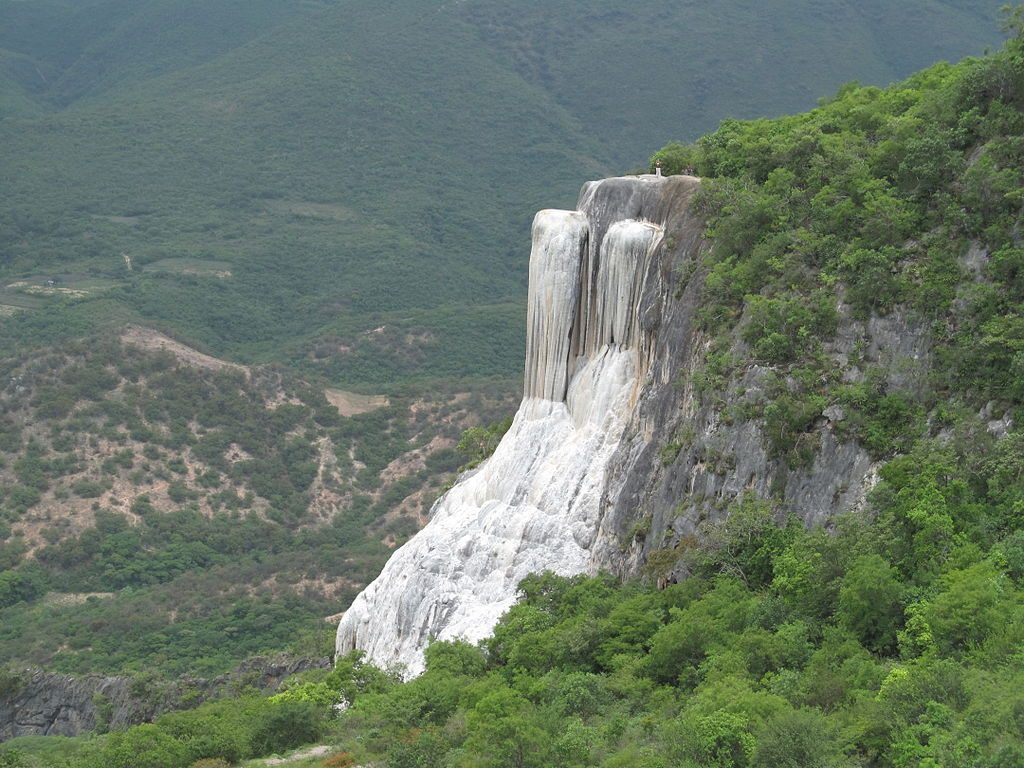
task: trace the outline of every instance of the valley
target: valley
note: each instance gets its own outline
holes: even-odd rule
[[[0,0],[0,768],[213,768],[270,764],[352,768],[585,768],[1008,768],[1024,763],[1021,648],[1024,612],[1023,387],[1024,10],[985,0],[669,3],[663,1],[370,3],[353,0]]]

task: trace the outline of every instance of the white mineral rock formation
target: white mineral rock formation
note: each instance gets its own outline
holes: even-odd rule
[[[518,582],[530,573],[549,570],[566,576],[595,570],[592,553],[603,508],[608,504],[607,469],[636,401],[640,373],[638,305],[653,254],[663,237],[660,226],[629,218],[630,202],[666,180],[656,176],[609,180],[616,188],[602,197],[601,181],[585,187],[579,211],[540,211],[534,220],[528,304],[528,337],[523,400],[510,428],[491,458],[437,501],[429,524],[391,557],[379,577],[358,596],[338,626],[336,649],[340,655],[358,647],[379,665],[402,664],[410,677],[423,671],[423,650],[431,638],[476,641],[488,635],[503,612],[514,603]]]

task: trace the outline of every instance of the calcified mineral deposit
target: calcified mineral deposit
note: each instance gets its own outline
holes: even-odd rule
[[[593,182],[583,188],[578,211],[543,210],[534,218],[528,302],[528,331],[524,397],[511,427],[490,459],[436,502],[429,524],[393,555],[378,578],[358,596],[339,624],[336,647],[339,655],[359,647],[378,665],[402,664],[409,676],[422,672],[424,648],[431,638],[479,640],[490,633],[498,619],[514,602],[519,581],[529,574],[546,569],[567,576],[595,570],[601,516],[609,503],[609,464],[621,441],[637,399],[649,350],[641,343],[640,306],[646,281],[659,279],[651,261],[663,238],[662,228],[641,215],[656,208],[664,178],[641,176]]]

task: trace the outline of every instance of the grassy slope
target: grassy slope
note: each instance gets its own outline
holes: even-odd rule
[[[950,2],[857,5],[783,4],[772,13],[738,0],[714,8],[647,1],[623,11],[610,3],[474,3],[426,8],[420,4],[219,2],[198,4],[184,0],[0,1],[0,45],[41,66],[50,85],[13,109],[71,104],[57,113],[1,121],[0,279],[76,271],[116,279],[114,290],[60,318],[61,327],[129,317],[162,326],[216,353],[251,360],[283,359],[352,386],[437,376],[517,375],[522,349],[520,304],[524,286],[526,228],[533,209],[570,203],[579,181],[641,156],[666,134],[707,129],[723,116],[757,114],[801,107],[850,77],[882,82],[939,56],[958,57],[996,39],[993,2],[969,12]],[[123,253],[139,268],[170,257],[231,262],[231,279],[157,271],[127,273]],[[8,338],[46,340],[38,318],[4,321]],[[326,338],[355,349],[348,360],[310,354]],[[386,344],[362,333],[385,325]]]
[[[616,0],[562,2],[554,14],[547,3],[525,0],[470,2],[467,13],[490,44],[505,52],[528,79],[540,83],[599,137],[620,165],[636,161],[638,151],[656,148],[667,134],[691,139],[715,127],[722,117],[757,117],[807,109],[821,94],[833,92],[841,83],[855,79],[883,85],[937,59],[955,60],[993,45],[1000,0],[984,0],[972,3],[932,0],[850,2],[839,0],[774,3],[740,0],[710,4],[653,1],[624,5]]]

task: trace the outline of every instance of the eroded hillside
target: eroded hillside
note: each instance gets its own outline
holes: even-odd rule
[[[453,449],[462,432],[485,413],[500,413],[505,399],[439,392],[430,398],[382,397],[317,387],[274,368],[250,368],[218,360],[147,329],[132,327],[118,340],[91,339],[59,346],[45,354],[5,361],[0,426],[0,496],[4,607],[28,600],[7,612],[2,643],[4,657],[67,669],[116,669],[111,653],[129,637],[143,641],[153,631],[175,632],[252,601],[279,617],[251,628],[250,651],[289,643],[287,626],[315,630],[314,616],[337,612],[380,567],[389,550],[419,528],[435,496],[465,459]],[[174,667],[219,670],[225,659],[213,660],[195,647],[188,651],[154,651]],[[144,621],[135,614],[146,604]],[[241,659],[237,648],[226,655]]]

